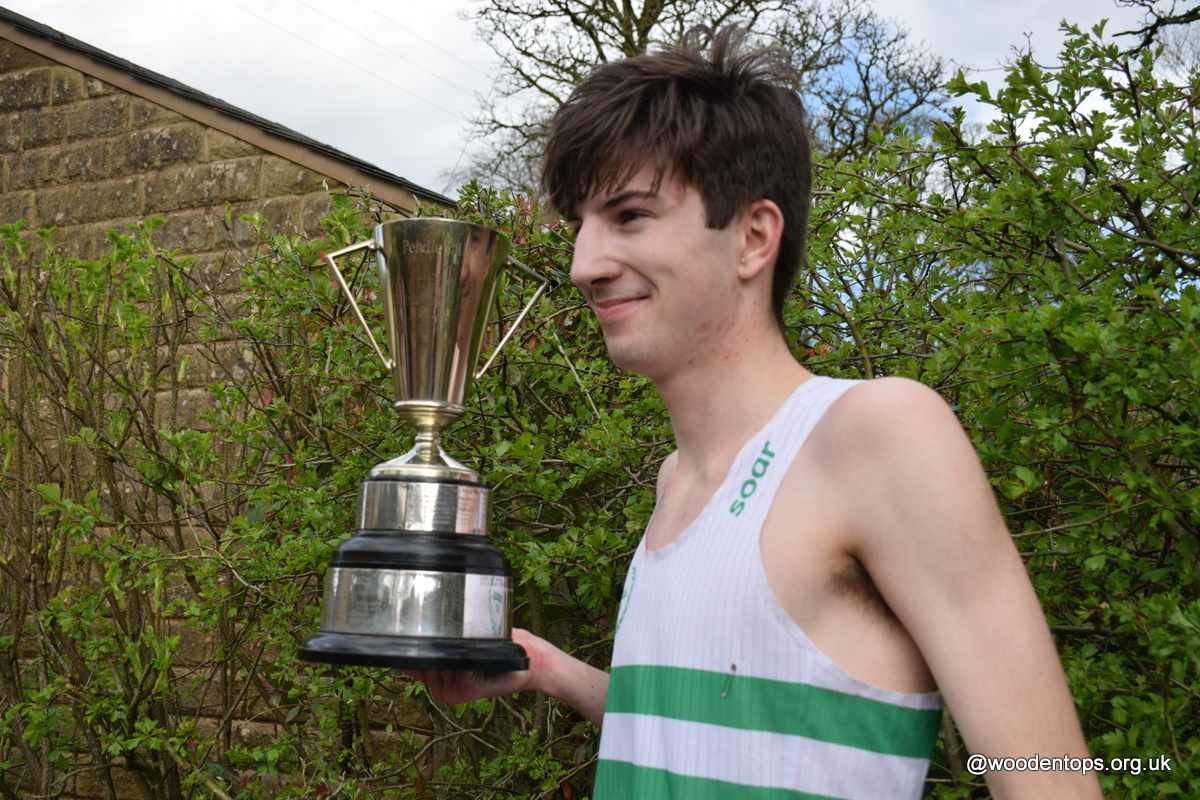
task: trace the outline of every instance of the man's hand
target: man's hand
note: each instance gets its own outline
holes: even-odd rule
[[[513,641],[524,648],[530,660],[530,668],[524,671],[504,672],[491,672],[403,669],[402,673],[425,683],[431,695],[436,701],[455,705],[491,697],[511,694],[528,689],[536,688],[537,677],[544,670],[546,657],[541,651],[542,646],[553,646],[523,629],[513,629],[512,634]]]
[[[608,674],[572,657],[548,642],[522,629],[512,629],[512,640],[524,648],[530,660],[529,669],[515,672],[493,672],[426,670],[401,670],[404,674],[424,682],[433,698],[440,703],[456,704],[528,690],[536,690],[567,703],[577,709],[598,726],[601,724],[608,683]]]

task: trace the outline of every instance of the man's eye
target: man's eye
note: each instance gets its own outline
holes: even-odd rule
[[[646,214],[640,210],[630,209],[624,209],[619,214],[619,219],[622,223],[627,222],[631,222],[646,216]]]

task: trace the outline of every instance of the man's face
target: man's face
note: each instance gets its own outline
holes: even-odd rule
[[[569,218],[577,238],[571,276],[598,317],[612,358],[618,366],[658,380],[711,354],[733,321],[738,294],[739,216],[723,230],[707,228],[703,198],[699,191],[668,174],[654,190],[654,170],[648,166],[635,174],[624,186],[598,193],[586,199]]]

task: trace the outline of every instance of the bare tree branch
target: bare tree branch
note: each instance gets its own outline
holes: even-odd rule
[[[1164,31],[1172,26],[1186,25],[1200,21],[1200,3],[1196,3],[1189,8],[1179,10],[1178,0],[1170,0],[1169,9],[1164,10],[1162,0],[1116,0],[1119,6],[1143,8],[1147,15],[1141,28],[1122,32],[1116,35],[1127,35],[1139,37],[1138,44],[1126,51],[1124,55],[1131,55],[1150,47],[1156,42],[1160,42]]]
[[[551,117],[572,90],[598,64],[643,53],[656,43],[675,44],[695,25],[721,26],[735,21],[746,26],[760,41],[785,47],[799,76],[796,87],[813,111],[814,146],[837,160],[869,148],[872,132],[905,124],[922,131],[944,112],[949,100],[942,89],[948,64],[909,39],[908,31],[880,15],[868,0],[548,0],[484,0],[473,14],[480,34],[502,58],[496,98],[482,101],[473,129],[478,147],[465,167],[445,177],[459,183],[474,179],[519,191],[534,192],[541,149]],[[524,100],[517,113],[502,110],[503,100]]]

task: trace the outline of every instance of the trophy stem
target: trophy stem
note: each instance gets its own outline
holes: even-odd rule
[[[441,427],[430,427],[418,427],[414,443],[415,456],[413,460],[415,463],[432,465],[441,463]]]
[[[460,417],[466,411],[462,406],[436,401],[399,401],[394,404],[401,417],[415,428],[416,434],[413,447],[406,454],[376,466],[370,473],[370,478],[444,480],[481,484],[480,476],[448,455],[441,446],[441,432]]]

